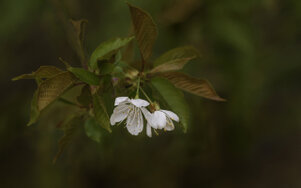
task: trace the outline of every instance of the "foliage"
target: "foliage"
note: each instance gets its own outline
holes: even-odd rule
[[[152,49],[158,34],[157,28],[153,20],[149,14],[143,10],[130,4],[128,4],[132,20],[134,32],[134,36],[113,39],[103,42],[94,50],[89,59],[83,48],[84,40],[83,35],[87,21],[83,20],[75,21],[71,20],[74,31],[75,50],[83,67],[73,67],[61,59],[60,59],[66,66],[66,70],[62,70],[52,66],[42,66],[36,71],[30,74],[25,74],[12,79],[14,80],[25,79],[34,79],[38,82],[38,87],[33,97],[31,108],[31,117],[28,125],[35,123],[38,118],[40,113],[52,103],[59,99],[68,103],[68,100],[60,98],[64,93],[70,89],[78,85],[83,85],[81,92],[78,94],[76,103],[70,103],[81,112],[85,112],[79,116],[75,116],[65,121],[63,125],[63,129],[65,133],[63,137],[59,142],[59,151],[54,160],[55,161],[62,151],[71,141],[75,131],[81,124],[77,122],[83,121],[84,128],[88,137],[97,142],[101,142],[102,132],[105,131],[111,132],[110,119],[108,113],[111,107],[107,102],[112,101],[118,96],[126,96],[130,93],[130,98],[138,97],[141,91],[150,103],[151,112],[158,108],[157,103],[153,98],[153,93],[160,95],[162,99],[168,106],[172,110],[180,117],[180,123],[186,133],[191,120],[189,111],[189,107],[181,90],[209,99],[219,101],[225,101],[218,96],[213,88],[208,81],[190,77],[190,76],[174,71],[179,71],[191,60],[200,56],[198,50],[191,46],[186,46],[173,49],[165,53],[152,62],[150,59],[152,53]],[[133,59],[123,58],[121,51],[123,47],[130,47],[134,38],[137,42],[141,57],[140,64],[141,69],[139,71],[131,66],[130,62],[137,60]],[[144,91],[143,88],[152,88],[152,91]],[[151,66],[145,66],[146,63]]]

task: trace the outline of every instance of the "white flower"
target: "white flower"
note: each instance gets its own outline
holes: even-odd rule
[[[115,99],[115,108],[110,118],[110,122],[112,126],[119,122],[123,122],[126,118],[126,126],[130,134],[134,135],[138,135],[143,129],[144,123],[143,114],[147,121],[146,134],[150,137],[152,137],[152,129],[163,129],[163,127],[165,131],[170,131],[174,130],[174,126],[173,121],[179,122],[179,117],[173,112],[166,110],[158,110],[152,113],[148,111],[145,107],[147,107],[150,103],[142,99],[130,99],[127,97],[119,97]]]
[[[110,118],[110,122],[112,126],[116,124],[117,122],[121,122],[126,119],[126,126],[130,134],[134,135],[138,135],[143,129],[143,117],[141,111],[142,110],[146,112],[148,112],[148,111],[145,107],[149,105],[150,104],[146,101],[141,99],[130,99],[127,97],[119,97],[115,99],[115,106],[118,106],[114,109],[113,113]]]
[[[179,117],[174,113],[170,111],[164,110],[158,110],[153,113],[151,113],[144,109],[142,109],[142,111],[144,115],[147,120],[147,126],[146,131],[148,136],[151,137],[152,137],[152,133],[151,128],[158,129],[163,129],[163,127],[165,131],[170,131],[174,130],[174,125],[172,120],[179,122]]]

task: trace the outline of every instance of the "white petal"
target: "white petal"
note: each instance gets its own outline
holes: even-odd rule
[[[166,117],[165,113],[164,113],[160,111],[155,111],[153,114],[153,119],[152,117],[153,121],[153,124],[158,126],[158,129],[161,129],[165,127],[166,123]]]
[[[129,101],[137,107],[145,107],[149,105],[149,102],[145,101],[147,100],[139,99],[132,99]]]
[[[173,123],[171,119],[168,117],[167,118],[167,122],[165,128],[164,126],[164,130],[169,131],[175,130],[173,129],[175,128]]]
[[[153,114],[149,112],[146,108],[142,107],[141,110],[145,118],[146,119],[148,124],[152,127],[156,129],[159,127],[155,124],[154,125],[153,118]]]
[[[173,120],[179,122],[179,118],[174,112],[166,110],[159,110],[165,113],[166,115],[167,113],[167,116],[171,118]]]
[[[130,106],[128,105],[121,105],[117,106],[114,110],[113,113],[110,118],[110,122],[112,126],[115,125],[116,122],[120,122],[124,120],[128,115],[130,108]]]
[[[129,112],[126,123],[126,126],[129,132],[132,134],[132,132],[133,132],[131,128],[133,124],[135,117],[134,118],[135,114],[135,108]]]
[[[139,117],[138,115],[139,120],[137,129],[138,133],[138,134],[143,131],[144,123],[143,117],[140,108],[139,111],[139,115],[138,113]]]
[[[114,103],[115,106],[120,104],[120,103],[128,101],[130,99],[127,97],[117,97],[115,100],[115,105]]]
[[[150,127],[149,123],[147,123],[146,133],[148,137],[152,137],[152,133],[151,126]]]
[[[127,120],[127,124],[126,126],[130,134],[134,135],[138,135],[143,129],[143,119],[142,114],[139,108],[135,107],[133,111],[131,111],[129,115]]]

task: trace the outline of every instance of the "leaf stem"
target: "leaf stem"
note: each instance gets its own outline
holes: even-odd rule
[[[80,108],[84,108],[84,107],[78,104],[73,102],[61,97],[58,98],[59,101],[64,103],[67,104],[76,106]]]

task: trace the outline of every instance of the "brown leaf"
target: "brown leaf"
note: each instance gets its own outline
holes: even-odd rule
[[[171,60],[165,63],[158,66],[157,66],[150,71],[150,73],[159,73],[174,71],[181,70],[186,64],[186,63],[192,59],[194,59],[191,57],[189,58],[182,58]]]
[[[159,75],[167,79],[171,82],[177,87],[183,90],[202,97],[213,100],[218,101],[226,101],[226,100],[217,95],[216,91],[214,89],[208,81],[203,79],[198,79],[194,78],[182,73],[175,72],[172,72],[168,73],[163,73]]]
[[[38,68],[38,70],[30,74],[24,74],[19,76],[12,79],[14,81],[22,79],[33,79],[37,78],[39,79],[50,78],[57,74],[62,73],[60,72],[64,72],[63,71],[53,66],[42,66]]]
[[[58,97],[67,89],[77,80],[75,76],[73,76],[73,74],[69,72],[63,72],[55,76],[42,82],[39,87],[38,90],[38,110],[40,111],[44,109],[46,107]]]
[[[61,126],[64,132],[64,134],[61,138],[58,143],[58,150],[53,160],[53,164],[55,164],[57,160],[68,145],[70,145],[76,135],[76,133],[82,120],[81,116],[71,116],[63,122],[62,122]]]
[[[148,13],[143,10],[128,3],[134,28],[135,37],[138,43],[139,48],[143,59],[145,61],[149,60],[148,59],[151,55],[153,46],[158,34],[157,28],[152,18]]]
[[[181,46],[183,47],[178,47],[170,50],[166,52],[157,58],[154,62],[154,66],[157,66],[163,64],[172,60],[186,58],[190,58],[192,59],[197,57],[201,55],[199,54],[198,50],[195,47],[191,46]]]
[[[135,53],[135,41],[133,40],[129,42],[125,47],[122,53],[122,61],[124,61],[130,64],[131,63],[134,61]],[[130,28],[128,36],[134,36],[134,29],[133,24]]]

